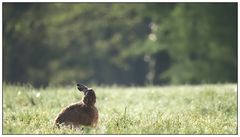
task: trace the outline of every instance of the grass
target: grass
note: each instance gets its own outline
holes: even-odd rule
[[[82,98],[83,94],[77,91],[76,87],[50,87],[43,89],[36,89],[30,86],[22,86],[3,84],[3,134],[237,134],[237,84],[201,85],[195,86],[185,85],[181,86],[145,87],[120,87],[116,86],[108,87],[92,87],[96,90],[97,100],[96,105],[99,111],[99,122],[97,128],[84,127],[84,130],[79,130],[64,128],[59,129],[55,128],[53,122],[59,111],[67,105],[78,101]]]

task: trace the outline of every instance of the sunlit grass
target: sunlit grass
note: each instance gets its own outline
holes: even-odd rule
[[[53,122],[59,111],[68,104],[79,101],[83,95],[77,91],[76,87],[49,87],[45,89],[36,89],[29,86],[17,86],[3,84],[3,134],[237,134],[237,84],[188,86],[190,85],[178,86],[150,87],[94,87],[97,97],[97,107],[99,111],[99,120],[97,128],[86,127],[82,130],[76,129],[63,128],[59,129],[55,128]]]

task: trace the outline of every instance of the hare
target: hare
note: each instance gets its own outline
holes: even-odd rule
[[[96,127],[98,120],[98,111],[96,107],[94,105],[96,102],[96,96],[94,91],[92,88],[88,88],[88,87],[82,84],[77,84],[77,86],[78,90],[83,92],[84,94],[84,95],[81,101],[70,105],[66,107],[60,112],[55,120],[55,126],[56,124],[58,128],[60,128],[60,124],[67,125],[76,128],[82,126],[80,125]]]

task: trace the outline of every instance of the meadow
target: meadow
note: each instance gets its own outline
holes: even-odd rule
[[[82,129],[72,129],[65,127],[58,129],[54,127],[54,119],[63,107],[82,99],[83,94],[78,91],[75,85],[67,87],[50,87],[37,89],[27,85],[15,85],[3,84],[3,123],[2,130],[3,134],[237,134],[237,84],[220,84],[210,85],[206,84],[202,85],[158,86],[134,87],[123,87],[119,86],[101,87],[93,86],[97,96],[97,101],[96,105],[99,112],[99,121],[97,128],[85,127]]]

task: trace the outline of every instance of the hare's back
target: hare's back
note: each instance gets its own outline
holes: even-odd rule
[[[80,103],[75,103],[77,104],[73,104],[69,106],[62,110],[56,119],[56,123],[60,123],[73,122],[83,122],[83,117],[88,117],[88,116],[85,111],[86,111],[85,105]]]

